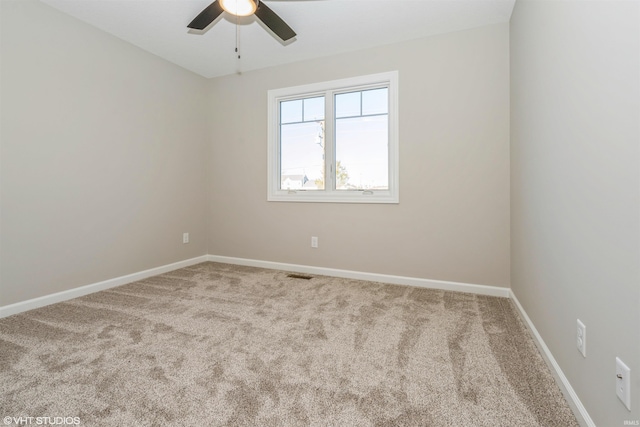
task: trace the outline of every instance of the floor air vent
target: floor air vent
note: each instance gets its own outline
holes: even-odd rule
[[[287,277],[290,278],[301,279],[308,280],[312,279],[312,276],[305,275],[299,274],[295,274],[291,273],[293,274],[287,274]]]

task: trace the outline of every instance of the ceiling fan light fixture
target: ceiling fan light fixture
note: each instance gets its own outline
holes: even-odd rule
[[[227,12],[233,15],[240,16],[249,16],[255,13],[257,6],[256,2],[253,0],[219,0],[220,6]]]

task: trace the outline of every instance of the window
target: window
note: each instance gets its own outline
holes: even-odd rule
[[[379,74],[269,91],[268,136],[269,157],[268,168],[268,201],[374,203],[399,203],[398,190],[397,71]]]

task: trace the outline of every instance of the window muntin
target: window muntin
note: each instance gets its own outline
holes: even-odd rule
[[[375,115],[388,113],[388,94],[389,90],[386,86],[381,88],[364,90],[353,92],[340,93],[335,95],[335,117],[340,118]]]
[[[397,71],[375,75],[269,91],[269,159],[268,200],[279,201],[381,203],[398,203],[397,83]]]

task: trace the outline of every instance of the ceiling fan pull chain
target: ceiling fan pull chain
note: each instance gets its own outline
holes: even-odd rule
[[[236,46],[235,51],[237,54],[237,58],[239,59],[241,58],[240,49],[240,27],[238,24],[238,17],[236,14]]]

